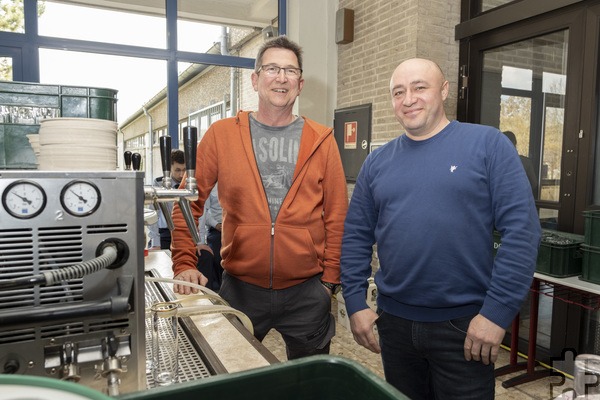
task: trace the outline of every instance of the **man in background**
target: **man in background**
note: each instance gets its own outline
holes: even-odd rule
[[[166,220],[160,208],[157,210],[158,216],[158,221],[149,227],[149,233],[150,243],[149,248],[152,250],[164,249],[169,250],[171,243],[171,233],[168,228]],[[185,166],[184,151],[177,149],[171,151],[171,165],[170,170],[172,182],[172,188],[176,190],[179,186],[185,172]],[[154,187],[163,187],[163,176],[155,178],[154,183]],[[172,212],[173,206],[173,202],[167,202],[167,206],[170,212]]]
[[[198,269],[208,280],[206,287],[214,291],[218,291],[221,285],[223,269],[221,265],[221,257],[220,253],[221,249],[222,211],[218,198],[218,183],[211,192],[205,203],[204,209],[204,213],[200,219],[199,226],[199,235],[201,243],[198,246]]]
[[[519,154],[522,163],[531,186],[532,192],[535,199],[539,198],[538,197],[538,180],[536,170],[534,166],[533,162],[529,157]],[[506,135],[517,149],[517,142],[516,135],[511,131],[502,131]]]

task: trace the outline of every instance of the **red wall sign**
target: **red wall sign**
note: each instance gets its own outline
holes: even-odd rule
[[[351,122],[346,122],[344,132],[344,149],[357,149],[357,124],[356,120]]]

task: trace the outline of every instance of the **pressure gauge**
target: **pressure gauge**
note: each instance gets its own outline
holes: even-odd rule
[[[20,180],[10,184],[3,193],[2,198],[2,203],[7,212],[13,216],[20,219],[27,219],[32,218],[40,214],[43,210],[46,204],[47,199],[44,191],[40,185],[32,181]]]
[[[99,189],[93,184],[89,182],[77,180],[78,181],[73,181],[66,185],[61,192],[61,204],[68,213],[74,216],[79,217],[90,215],[96,211],[100,205],[101,197]]]

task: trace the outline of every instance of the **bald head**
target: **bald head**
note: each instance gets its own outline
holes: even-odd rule
[[[392,103],[397,120],[401,123],[410,137],[416,140],[424,140],[440,132],[449,122],[445,114],[443,104],[448,94],[448,84],[440,67],[433,61],[420,58],[414,58],[405,61],[398,65],[393,74],[390,83]]]
[[[433,77],[437,77],[439,81],[440,85],[446,80],[443,72],[438,64],[433,61],[427,59],[419,58],[411,58],[413,59],[408,59],[399,64],[394,71],[390,84],[391,89],[393,82],[395,74],[404,74],[411,73],[411,71],[419,70]]]

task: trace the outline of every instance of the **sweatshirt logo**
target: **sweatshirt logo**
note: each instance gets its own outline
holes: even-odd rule
[[[459,167],[455,165],[451,165],[450,167],[450,171],[451,173],[455,172],[455,170]]]

